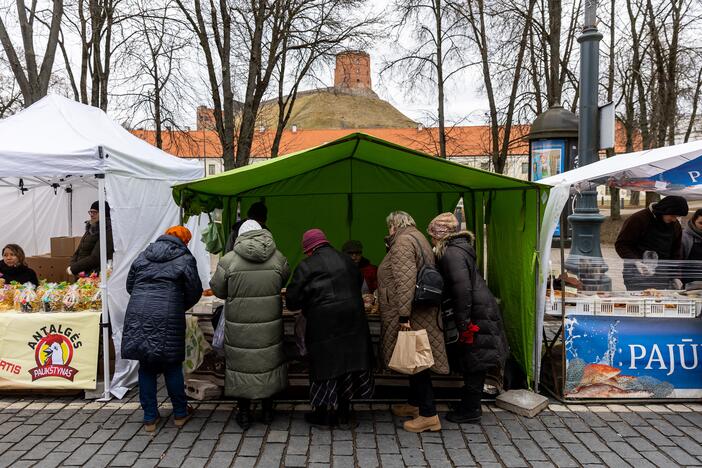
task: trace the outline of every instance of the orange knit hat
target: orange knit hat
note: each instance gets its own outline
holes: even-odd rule
[[[187,246],[192,237],[192,235],[189,229],[183,226],[172,226],[166,230],[165,234],[173,236],[179,238]]]

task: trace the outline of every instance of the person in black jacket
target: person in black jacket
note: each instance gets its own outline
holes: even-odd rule
[[[8,284],[12,282],[17,282],[21,284],[31,283],[35,286],[40,285],[35,271],[26,265],[26,257],[22,248],[16,244],[8,244],[3,248],[2,253],[3,258],[0,262],[0,277]]]
[[[67,272],[71,275],[79,276],[82,272],[86,275],[100,272],[100,246],[99,223],[99,202],[95,201],[91,206],[88,212],[90,218],[86,223],[86,230],[76,250],[70,260]],[[108,261],[112,259],[114,250],[109,205],[105,202],[107,257]]]
[[[186,327],[185,312],[197,303],[203,291],[195,259],[187,247],[191,234],[187,228],[175,225],[144,250],[132,264],[127,279],[127,291],[131,295],[125,317],[121,352],[123,359],[139,360],[139,382],[140,400],[144,413],[144,424],[146,431],[153,432],[160,419],[157,406],[157,376],[163,372],[168,393],[173,405],[173,412],[176,425],[182,427],[191,416],[192,408],[187,405],[182,367],[185,356],[185,337]]]
[[[291,310],[301,309],[306,319],[305,342],[308,352],[310,371],[310,395],[313,411],[305,416],[310,425],[330,426],[336,424],[348,425],[350,414],[350,399],[355,398],[370,398],[373,392],[371,339],[361,292],[363,281],[362,275],[350,258],[331,247],[321,229],[312,229],[304,233],[302,242],[303,250],[308,257],[299,264],[287,289],[286,296],[287,307]]]
[[[455,360],[463,374],[464,380],[461,402],[455,410],[447,414],[446,419],[456,423],[476,423],[480,421],[481,413],[481,397],[486,374],[491,369],[497,367],[503,368],[509,351],[500,310],[496,301],[477,269],[476,262],[476,254],[473,245],[474,235],[467,231],[459,232],[459,224],[453,213],[443,213],[435,218],[428,227],[428,232],[432,239],[439,269],[444,279],[444,307],[452,309],[455,322],[460,334],[459,342],[454,346]]]

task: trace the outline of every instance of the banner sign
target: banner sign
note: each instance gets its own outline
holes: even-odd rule
[[[565,398],[702,398],[702,355],[702,319],[678,319],[592,316],[582,315],[568,315],[565,320],[566,379],[564,392]]]
[[[606,180],[607,185],[626,189],[642,191],[654,191],[668,193],[675,193],[682,196],[689,195],[699,195],[702,182],[702,155],[674,168],[659,173],[650,177],[631,177],[629,172],[625,171],[618,177],[611,177]]]
[[[99,335],[100,312],[87,311],[83,312],[49,313],[0,313],[0,389],[18,389],[39,388],[62,389],[95,389],[96,382]]]

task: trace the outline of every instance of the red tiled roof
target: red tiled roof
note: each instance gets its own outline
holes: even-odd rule
[[[282,136],[279,154],[283,155],[311,148],[334,140],[355,132],[362,132],[416,150],[435,155],[439,153],[438,128],[431,127],[422,129],[414,128],[327,129],[299,129],[295,132],[286,129]],[[216,132],[209,130],[195,131],[167,131],[162,133],[164,151],[183,158],[221,157],[221,146]],[[447,128],[447,156],[483,156],[490,153],[490,126],[459,126]],[[251,154],[255,159],[269,157],[274,135],[273,131],[267,130],[263,132],[256,131]],[[510,155],[528,155],[528,143],[523,137],[529,132],[529,125],[520,125],[512,128]],[[134,135],[150,143],[155,145],[155,132],[148,130],[131,130]],[[617,131],[617,153],[625,152],[623,137],[623,132]]]

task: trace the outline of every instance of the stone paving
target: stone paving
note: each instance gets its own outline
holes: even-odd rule
[[[651,405],[552,405],[535,419],[525,419],[486,404],[482,425],[457,425],[444,421],[441,433],[410,434],[402,430],[401,421],[390,414],[386,405],[358,405],[358,426],[353,430],[319,430],[308,426],[303,419],[303,412],[286,404],[271,426],[257,424],[244,434],[234,420],[232,403],[197,404],[195,417],[182,429],[177,429],[171,419],[165,419],[154,434],[143,432],[138,398],[132,394],[126,400],[103,403],[67,398],[0,398],[0,466],[38,466],[45,468],[56,466],[213,467],[272,467],[285,466],[334,467],[477,466],[488,467],[557,466],[561,467],[594,466],[634,467],[702,465],[702,405],[687,404]],[[164,403],[162,417],[171,412]]]

